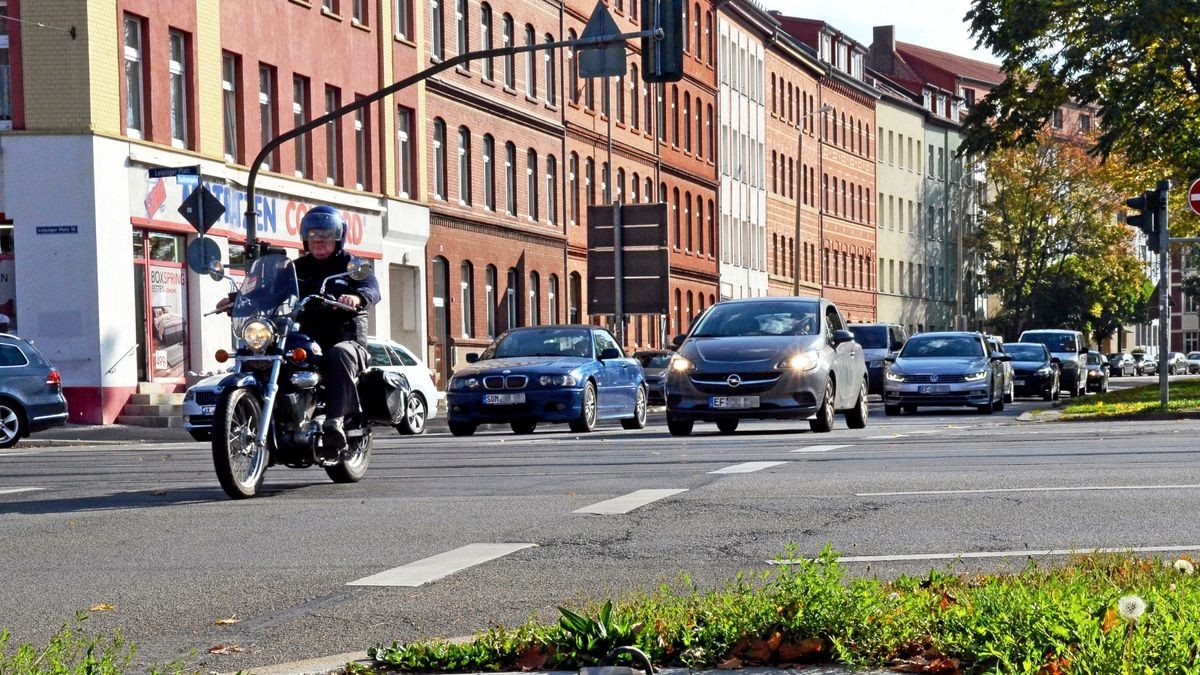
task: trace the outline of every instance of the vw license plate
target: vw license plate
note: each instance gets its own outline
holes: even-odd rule
[[[525,403],[525,393],[509,393],[507,394],[485,394],[483,400],[484,404],[491,405],[508,405],[521,404]]]
[[[927,394],[944,394],[950,391],[949,385],[920,385],[918,388],[918,393]]]
[[[710,406],[715,409],[734,409],[757,408],[759,405],[759,396],[715,396],[710,398]]]

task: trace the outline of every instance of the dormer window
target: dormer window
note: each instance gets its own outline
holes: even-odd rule
[[[821,60],[829,64],[832,60],[831,48],[832,44],[831,36],[827,34],[822,34],[820,37],[820,56]]]
[[[859,52],[856,52],[851,55],[851,75],[857,79],[862,80],[864,76],[863,65],[863,54]]]
[[[848,72],[848,49],[846,44],[839,44],[837,48],[837,58],[836,67],[843,72]]]
[[[933,111],[932,104],[932,95],[930,91],[926,90],[923,93],[923,108],[929,110]]]

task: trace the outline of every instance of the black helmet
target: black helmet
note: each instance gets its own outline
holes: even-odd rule
[[[314,231],[326,231],[333,232],[336,243],[335,250],[341,251],[345,241],[346,229],[345,221],[339,211],[333,207],[326,205],[319,205],[307,211],[301,221],[300,233],[304,249],[308,251],[308,235]]]

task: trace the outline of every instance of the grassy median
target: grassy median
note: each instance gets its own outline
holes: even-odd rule
[[[1076,419],[1122,417],[1134,417],[1151,414],[1167,413],[1200,412],[1200,380],[1185,380],[1169,382],[1168,397],[1168,406],[1164,409],[1160,404],[1160,389],[1157,383],[1108,393],[1071,401],[1062,410],[1063,419]]]

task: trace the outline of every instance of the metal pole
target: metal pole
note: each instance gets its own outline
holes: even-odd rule
[[[204,204],[203,193],[198,193],[199,200],[197,199],[198,206],[197,207],[198,212],[197,215],[198,221],[201,225],[201,227],[207,229],[204,214]],[[195,165],[197,180],[195,190],[203,189],[202,165]],[[203,237],[204,233],[202,230],[201,237]]]
[[[1167,355],[1170,345],[1170,240],[1167,203],[1171,181],[1162,179],[1156,184],[1159,194],[1158,213],[1153,215],[1158,222],[1159,253],[1160,257],[1159,266],[1159,374],[1160,404],[1165,410],[1169,402],[1169,392],[1167,368]]]

